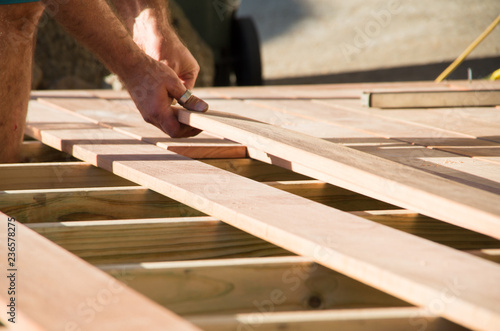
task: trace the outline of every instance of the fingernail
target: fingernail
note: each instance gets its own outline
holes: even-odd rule
[[[189,110],[201,112],[205,112],[209,109],[209,105],[203,100],[193,95],[185,102],[184,107]]]

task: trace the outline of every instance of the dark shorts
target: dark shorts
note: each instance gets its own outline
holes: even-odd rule
[[[0,5],[9,4],[25,3],[32,2],[37,2],[40,0],[0,0]]]

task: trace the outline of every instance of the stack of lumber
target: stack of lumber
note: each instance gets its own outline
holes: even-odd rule
[[[462,330],[466,329],[499,330],[500,323],[500,111],[496,105],[500,83],[417,83],[399,83],[199,89],[196,94],[208,101],[212,109],[205,114],[179,110],[179,121],[204,130],[197,138],[172,139],[143,121],[127,93],[107,91],[33,91],[26,134],[35,140],[25,140],[22,151],[27,163],[0,165],[0,218],[6,225],[10,216],[17,220],[17,324],[0,314],[4,329],[35,330],[315,330]],[[7,256],[7,225],[0,227],[0,256]],[[8,279],[1,279],[0,304],[8,304]]]

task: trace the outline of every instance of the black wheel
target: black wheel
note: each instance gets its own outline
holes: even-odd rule
[[[220,62],[215,65],[215,69],[214,86],[229,86],[230,84],[230,78],[232,70],[232,62],[231,57],[226,55]]]
[[[232,33],[231,46],[233,58],[233,66],[236,77],[237,85],[241,86],[262,85],[262,70],[260,48],[260,44],[257,30],[253,21],[250,17],[244,17],[242,18],[234,18],[232,25]]]

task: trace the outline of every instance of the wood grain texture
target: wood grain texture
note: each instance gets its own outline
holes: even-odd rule
[[[500,266],[478,258],[369,221],[224,171],[145,143],[108,144],[105,138],[82,142],[75,138],[79,136],[78,130],[71,133],[63,130],[44,129],[43,119],[59,120],[58,111],[41,107],[31,102],[29,117],[36,120],[28,124],[27,131],[51,146],[71,153],[76,157],[99,166],[177,200],[252,234],[302,255],[310,257],[326,266],[407,301],[431,309],[436,301],[442,304],[441,315],[469,327],[494,330],[500,323],[500,307],[496,304],[500,299],[500,289],[496,286],[500,277]],[[286,136],[281,144],[272,143],[282,147],[303,142]],[[260,135],[255,144],[261,148],[269,142]],[[254,123],[239,119],[244,127],[254,129]],[[309,152],[319,152],[323,150],[321,145],[310,146]],[[453,194],[440,186],[437,199],[443,194]],[[224,130],[234,132],[234,125],[232,121]],[[481,221],[481,211],[474,210],[473,215]],[[57,125],[61,126],[70,119],[62,118]],[[368,168],[371,173],[370,164],[355,165]],[[357,176],[355,181],[363,183],[363,177]],[[195,118],[208,118],[211,114],[206,114]],[[115,135],[112,140],[126,140]],[[340,160],[346,160],[346,156],[339,155]],[[102,136],[106,137],[110,133],[102,132]],[[461,203],[452,206],[460,209]],[[244,136],[252,140],[253,135]],[[393,166],[387,172],[394,172]],[[361,152],[351,151],[356,155]],[[216,116],[219,122],[222,117]]]
[[[274,256],[294,255],[288,251],[210,217],[144,219],[103,221],[81,221],[29,224],[28,227],[76,255],[92,264],[131,263],[188,260],[223,258]]]
[[[323,140],[299,133],[266,124],[213,111],[202,114],[179,110],[180,122],[205,130],[211,130],[253,148],[326,174],[331,178],[331,183],[390,203],[494,237],[500,239],[500,208],[497,195],[454,182],[425,172]]]
[[[9,324],[9,330],[30,331],[64,331],[73,329],[98,331],[129,330],[137,330],[145,327],[149,330],[164,330],[166,324],[177,330],[199,330],[198,328],[129,288],[112,277],[79,259],[21,224],[16,223],[17,260],[16,264],[17,312],[16,324]],[[2,243],[0,250],[3,256],[7,256],[7,244],[6,246],[8,216],[0,213],[0,236]],[[5,290],[0,292],[0,303],[4,308],[10,299]],[[4,276],[0,281],[2,288],[6,289],[10,280]],[[2,313],[0,319],[6,324],[6,314]]]
[[[43,189],[99,187],[116,186],[133,186],[137,184],[131,182],[102,169],[97,168],[87,163],[81,162],[56,162],[54,163],[9,164],[0,164],[0,190],[14,190]]]
[[[167,217],[200,216],[204,214],[174,200],[168,198],[143,187],[133,186],[126,187],[88,188],[39,190],[0,191],[0,210],[16,218],[23,223],[31,223],[92,220],[106,220],[157,217]]]
[[[216,260],[167,262],[103,266],[101,268],[134,289],[151,298],[165,307],[183,316],[189,315],[220,314],[268,311],[315,310],[323,309],[344,308],[393,307],[409,306],[409,304],[336,272],[316,264],[304,257],[270,257],[266,258],[247,258]]]

